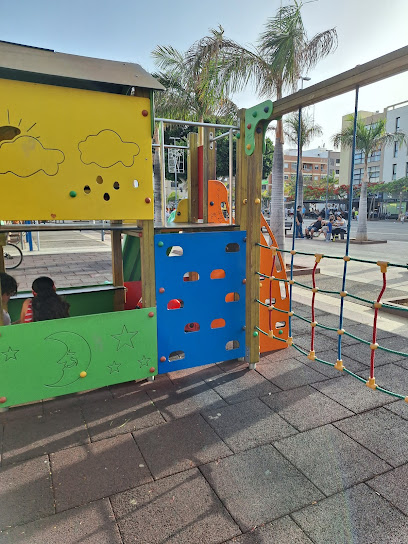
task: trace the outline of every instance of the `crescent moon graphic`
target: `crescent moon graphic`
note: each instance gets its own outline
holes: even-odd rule
[[[91,350],[89,345],[85,339],[79,334],[71,332],[58,332],[52,334],[45,338],[45,340],[53,340],[61,343],[65,346],[66,350],[64,354],[56,363],[61,366],[60,370],[61,376],[57,381],[51,384],[45,384],[46,387],[64,387],[70,385],[80,379],[80,372],[88,370],[91,360]]]

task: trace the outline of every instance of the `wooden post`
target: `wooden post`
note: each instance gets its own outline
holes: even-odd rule
[[[7,239],[7,234],[5,233],[0,233],[0,272],[5,272],[5,266],[3,248],[6,243]],[[4,325],[3,313],[2,294],[1,283],[0,285],[0,326]]]
[[[255,301],[259,299],[260,287],[260,276],[256,273],[260,271],[260,249],[259,245],[261,226],[261,199],[262,167],[263,137],[263,131],[255,132],[255,148],[253,154],[247,157],[247,163],[248,167],[247,176],[248,180],[247,189],[246,220],[247,242],[247,253],[246,304],[246,359],[252,369],[259,360],[259,336],[260,332],[255,328],[259,326],[259,304]],[[243,139],[243,133],[241,133],[241,139]]]
[[[123,271],[122,240],[121,242],[122,235],[122,231],[118,230],[113,230],[111,233],[112,266],[113,285],[119,287],[123,287],[124,278]],[[124,289],[117,289],[114,294],[114,311],[123,311],[125,303],[125,293]],[[122,224],[122,221],[111,221],[111,224]]]
[[[209,146],[209,134],[210,130],[209,127],[204,127],[203,132],[203,222],[204,224],[208,223],[208,184],[210,169],[210,158],[211,156]]]
[[[215,137],[215,127],[208,127],[208,180],[216,180],[216,153],[217,143],[211,140]]]
[[[199,188],[198,177],[198,152],[197,148],[198,142],[198,133],[188,133],[188,147],[189,145],[187,164],[187,173],[188,195],[188,223],[197,223],[198,219],[198,192]]]
[[[150,220],[144,220],[139,222],[143,229],[141,236],[140,246],[141,256],[141,269],[142,285],[143,307],[156,307],[155,290],[155,270],[154,247],[154,221]]]
[[[247,222],[247,216],[246,212],[247,204],[243,204],[247,198],[248,176],[248,158],[245,152],[245,109],[239,110],[240,137],[237,141],[237,165],[236,172],[235,195],[235,220],[237,225],[239,225],[241,230],[246,230]]]

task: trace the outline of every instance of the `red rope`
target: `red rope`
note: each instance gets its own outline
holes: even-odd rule
[[[269,305],[272,305],[272,281],[274,281],[270,279],[269,282]],[[273,256],[271,271],[270,276],[272,276],[275,267],[276,253]],[[269,311],[269,331],[273,330],[272,329],[272,311]]]
[[[312,322],[316,321],[315,320],[315,292],[313,292],[312,297],[311,312],[312,310]],[[314,351],[315,329],[315,327],[312,327],[311,332],[311,351]],[[317,260],[312,271],[312,276],[313,288],[315,288],[316,287],[315,274],[318,263]]]
[[[375,344],[377,336],[377,328],[378,308],[375,308],[374,314],[373,327],[372,343]],[[374,378],[374,368],[375,354],[375,350],[371,350],[370,371],[370,378]],[[383,273],[383,285],[380,293],[377,299],[377,302],[380,302],[386,288],[386,273]]]

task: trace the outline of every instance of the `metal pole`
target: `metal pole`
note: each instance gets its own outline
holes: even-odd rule
[[[165,179],[165,161],[164,138],[164,124],[162,119],[160,122],[160,151],[161,183],[162,198],[161,221],[163,226],[167,225],[166,224],[166,202]]]
[[[188,149],[190,148],[188,146],[184,146],[172,145],[167,144],[163,146],[165,147],[163,148],[168,149]],[[152,144],[152,147],[155,148],[159,148],[162,146],[159,144]]]
[[[104,241],[105,239],[105,232],[102,228],[101,233],[101,241]],[[104,220],[102,220],[102,227],[104,227]]]
[[[40,251],[40,233],[38,230],[36,234],[37,250]],[[37,224],[39,224],[39,221],[34,222]]]
[[[192,121],[179,120],[159,118],[155,118],[155,122],[170,124],[179,124],[187,126],[210,127],[215,127],[218,129],[230,129],[239,130],[239,127],[232,125],[224,125],[213,123],[192,122]]]
[[[233,132],[231,128],[229,131],[229,224],[232,225],[233,223],[233,211],[232,207],[233,183]]]

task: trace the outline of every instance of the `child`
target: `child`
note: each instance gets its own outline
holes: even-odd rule
[[[39,277],[32,283],[32,290],[34,298],[25,300],[22,308],[20,322],[25,323],[69,317],[69,304],[56,293],[56,289],[53,280],[48,277]]]
[[[330,215],[329,221],[324,221],[323,224],[322,230],[325,235],[325,239],[326,243],[331,241],[332,232],[333,228],[334,216]]]
[[[10,297],[17,293],[17,283],[15,279],[7,273],[1,272],[0,277],[1,293],[3,313],[3,325],[10,325],[11,321],[10,316],[8,312],[5,308],[7,308]]]

